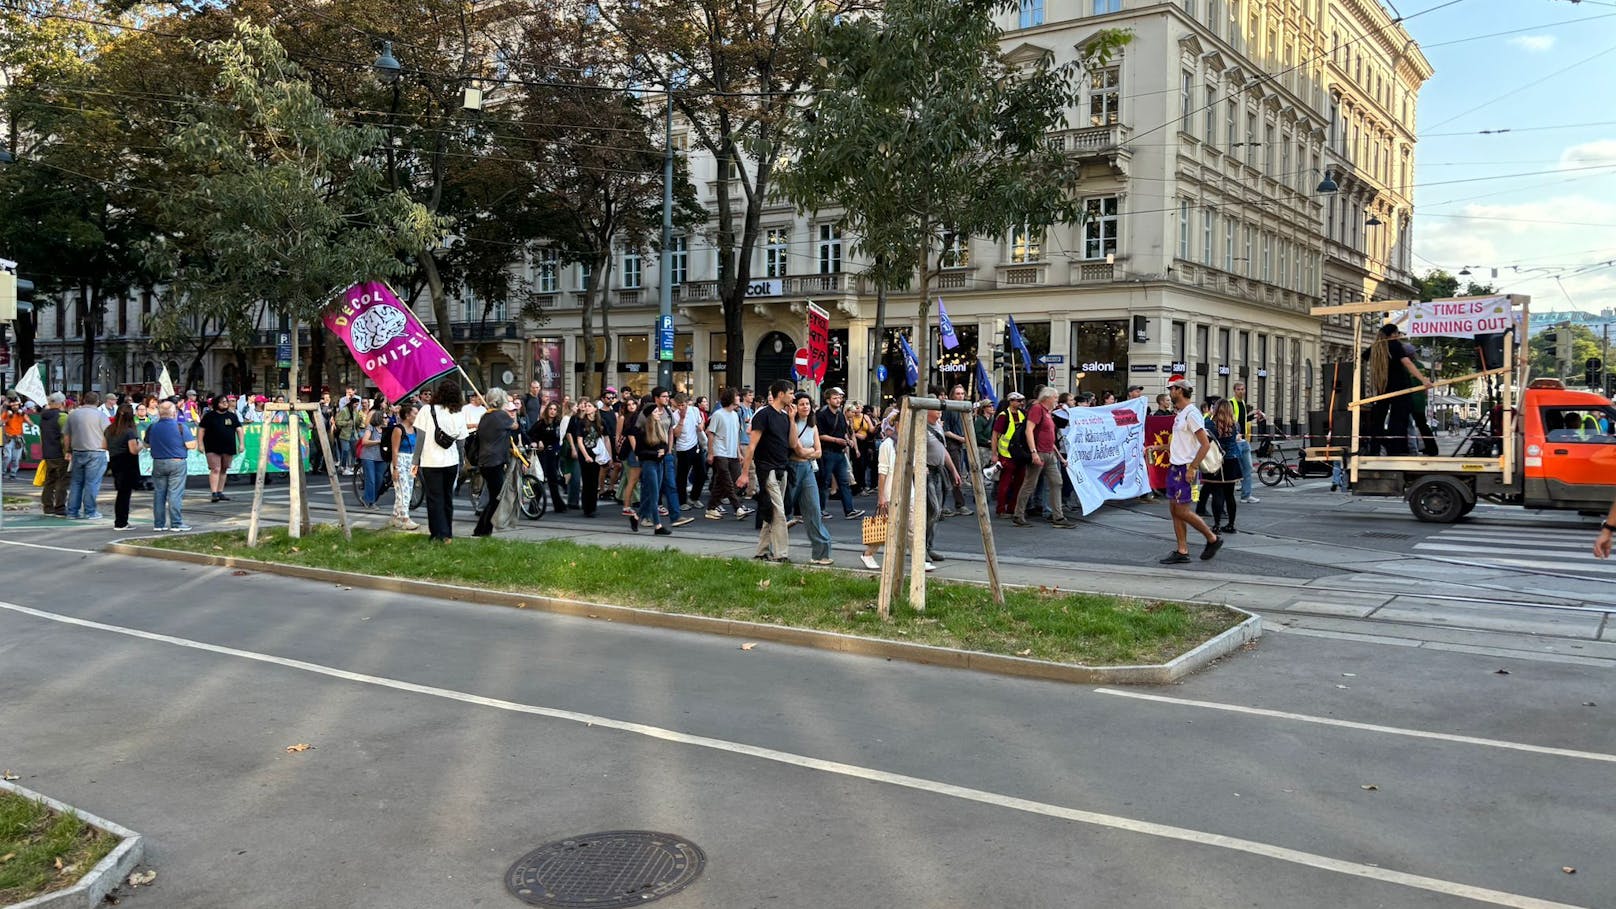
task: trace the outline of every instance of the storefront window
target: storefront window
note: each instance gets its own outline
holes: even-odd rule
[[[876,363],[885,367],[886,379],[878,382],[880,395],[879,410],[883,410],[895,401],[897,395],[909,391],[902,352],[897,340],[900,335],[911,337],[911,330],[907,327],[898,328],[888,327],[885,331],[885,337],[878,346],[875,341],[875,331],[870,329],[871,348],[877,350]]]
[[[673,390],[688,392],[693,397],[703,394],[711,394],[712,389],[696,389],[695,384],[695,374],[693,333],[676,333],[674,347],[674,359],[671,364]]]
[[[1046,384],[1047,371],[1038,360],[1050,353],[1050,322],[1021,322],[1017,321],[1017,326],[1026,344],[1031,360],[1029,364],[1023,364],[1020,353],[1011,343],[1007,324],[1002,344],[1008,356],[1006,373],[998,390],[1001,395],[1015,390],[1030,396],[1039,386]],[[1032,372],[1027,371],[1030,364]]]
[[[714,395],[722,388],[733,385],[738,388],[740,384],[732,379],[727,372],[727,333],[720,331],[710,333],[707,365],[710,378],[714,386]]]
[[[961,324],[955,323],[955,334],[959,342],[958,346],[952,350],[943,350],[939,331],[935,326],[931,330],[931,342],[936,353],[936,364],[931,373],[931,384],[942,388],[945,395],[956,385],[963,385],[968,391],[967,397],[974,397],[974,372],[978,357],[977,349],[978,327],[973,324]]]
[[[647,334],[620,335],[618,342],[617,384],[620,394],[630,391],[636,394],[643,395],[648,393],[655,376],[651,363],[649,342],[651,337]]]
[[[1071,348],[1073,385],[1076,390],[1093,392],[1100,397],[1109,390],[1122,400],[1129,381],[1129,338],[1128,323],[1123,320],[1073,322]]]

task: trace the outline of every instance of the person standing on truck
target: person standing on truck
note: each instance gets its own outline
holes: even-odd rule
[[[1383,325],[1376,340],[1363,356],[1368,361],[1369,395],[1376,396],[1418,387],[1429,390],[1433,387],[1414,361],[1415,350],[1403,339],[1402,332],[1394,323]],[[1410,453],[1408,439],[1413,401],[1410,393],[1372,402],[1367,432],[1370,453],[1383,453],[1389,456],[1406,456]]]

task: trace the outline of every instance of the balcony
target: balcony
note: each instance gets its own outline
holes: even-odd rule
[[[481,321],[470,322],[458,321],[451,323],[451,338],[455,341],[478,341],[508,339],[515,339],[517,335],[517,325],[513,322]]]
[[[1014,263],[1002,264],[997,267],[998,277],[997,283],[999,287],[1016,287],[1039,286],[1047,283],[1048,262],[1037,262],[1035,263]]]
[[[1121,175],[1127,172],[1126,163],[1131,160],[1132,150],[1125,145],[1131,128],[1118,124],[1111,124],[1056,131],[1050,134],[1050,142],[1055,149],[1080,159],[1102,159]]]
[[[1117,280],[1119,273],[1116,264],[1101,262],[1082,263],[1073,268],[1071,277],[1072,283],[1102,283]]]
[[[768,278],[753,277],[749,282],[747,300],[789,300],[794,298],[855,297],[859,292],[857,275],[845,272],[834,272],[825,274],[797,275]],[[721,302],[720,284],[717,280],[690,281],[681,286],[680,299],[686,304],[711,304]]]

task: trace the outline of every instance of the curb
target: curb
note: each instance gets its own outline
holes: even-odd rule
[[[122,542],[108,544],[103,551],[116,554],[255,571],[373,590],[457,601],[529,609],[570,616],[676,630],[747,638],[866,656],[1035,679],[1084,684],[1163,684],[1173,682],[1212,663],[1261,635],[1261,617],[1233,606],[1222,606],[1246,618],[1238,624],[1163,664],[1099,667],[1056,662],[752,622],[668,613],[640,608],[494,590],[436,582],[347,573],[335,570],[157,548]]]
[[[119,885],[144,856],[144,837],[119,825],[78,809],[34,791],[10,782],[0,781],[0,789],[33,800],[42,802],[59,813],[72,813],[88,824],[120,838],[121,842],[106,856],[69,888],[50,892],[23,902],[9,905],[6,909],[93,909],[103,904],[106,895]]]

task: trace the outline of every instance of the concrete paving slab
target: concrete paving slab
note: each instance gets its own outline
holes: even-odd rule
[[[1598,636],[1604,617],[1601,613],[1577,613],[1564,610],[1540,610],[1529,607],[1509,607],[1492,604],[1471,606],[1442,601],[1400,596],[1373,614],[1376,621],[1398,621],[1432,625],[1592,639]]]

